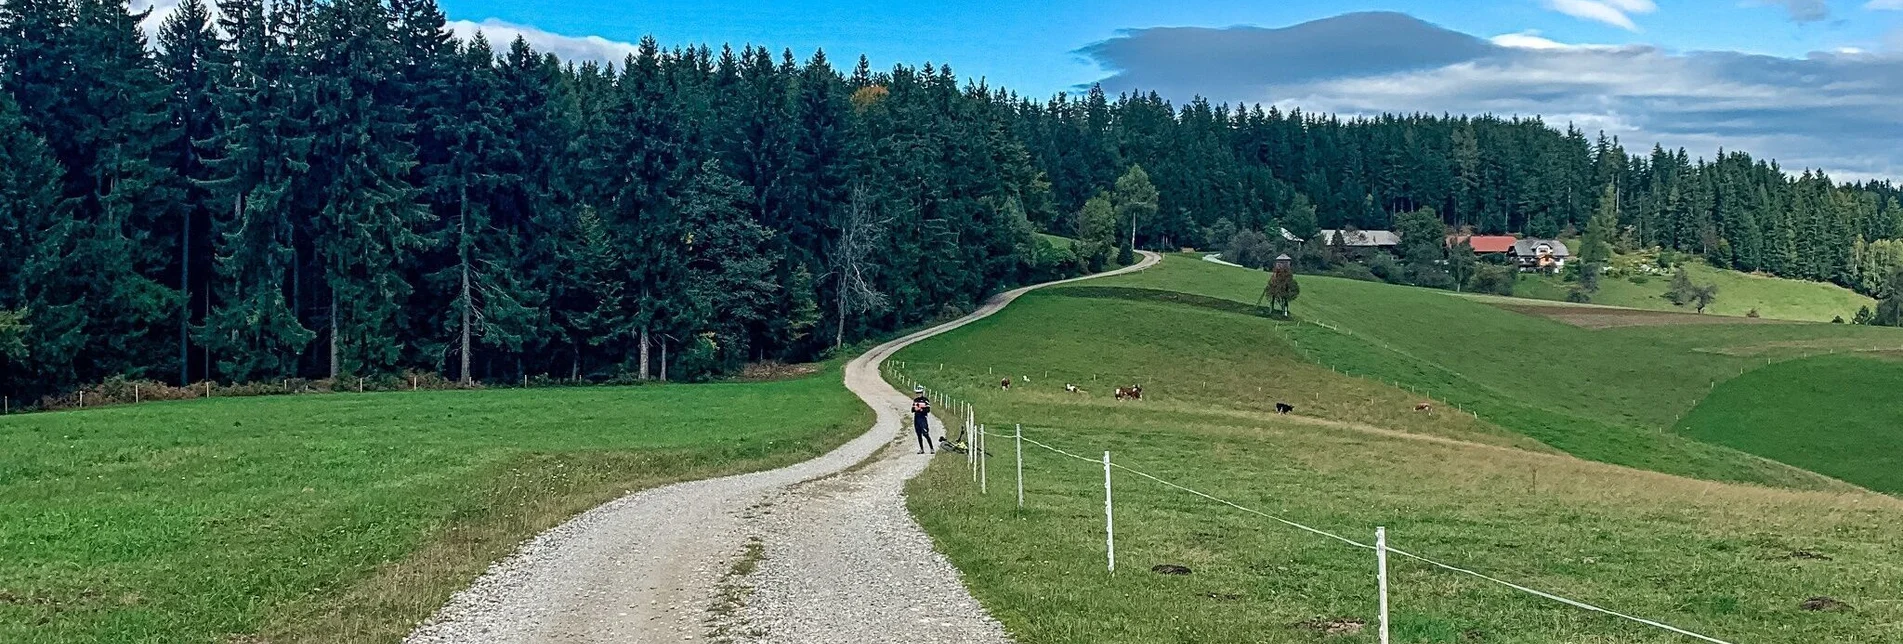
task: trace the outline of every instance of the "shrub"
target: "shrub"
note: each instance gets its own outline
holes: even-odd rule
[[[1591,298],[1585,291],[1576,288],[1568,291],[1565,301],[1576,303],[1589,303]]]
[[[1759,318],[1760,316],[1758,309],[1752,308],[1747,312],[1746,317],[1751,318]],[[1841,322],[1841,318],[1839,316],[1838,321]]]
[[[1403,283],[1405,277],[1401,266],[1393,257],[1385,253],[1377,252],[1368,259],[1367,267],[1372,274],[1389,283]]]
[[[1331,276],[1362,281],[1375,282],[1383,281],[1380,277],[1374,274],[1367,266],[1356,263],[1346,263],[1322,273]]]
[[[1628,277],[1628,281],[1636,285],[1644,285],[1650,282],[1650,278],[1643,274],[1638,274],[1636,273]]]
[[[1489,293],[1506,296],[1513,295],[1518,273],[1514,268],[1507,266],[1482,266],[1477,269],[1471,284],[1471,289],[1476,292]]]

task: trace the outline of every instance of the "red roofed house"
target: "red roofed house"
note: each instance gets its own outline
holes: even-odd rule
[[[1517,238],[1506,235],[1479,235],[1467,236],[1449,235],[1446,242],[1449,247],[1455,246],[1463,240],[1467,240],[1476,254],[1504,254],[1511,250]]]

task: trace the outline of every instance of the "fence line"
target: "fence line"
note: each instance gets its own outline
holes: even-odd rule
[[[1205,499],[1251,514],[1257,515],[1306,532],[1332,539],[1357,548],[1392,554],[1452,572],[1466,575],[1570,606],[1619,618],[1661,629],[1714,644],[1728,644],[1732,643],[1652,620],[1615,611],[1510,582],[1468,569],[1445,563],[1399,549],[1385,547],[1385,534],[1378,534],[1377,543],[1371,545],[1324,530],[1299,523],[1190,488],[1124,465],[1110,462],[1107,451],[1102,462],[1106,469],[1106,517],[1108,526],[1109,506],[1109,469],[1114,468]],[[1021,435],[1019,440],[1076,460],[1093,462],[1097,460],[1078,455]]]

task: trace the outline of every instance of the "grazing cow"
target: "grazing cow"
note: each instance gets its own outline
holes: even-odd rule
[[[1001,380],[1001,389],[1008,391],[1011,387],[1012,381],[1010,378],[1006,377]]]
[[[1279,402],[1275,404],[1276,413],[1281,414],[1287,414],[1293,411],[1294,407],[1288,403]]]
[[[1065,387],[1066,392],[1075,394],[1076,393],[1081,393],[1081,389],[1079,389],[1076,385],[1067,383]]]
[[[1424,402],[1418,402],[1415,408],[1416,411],[1425,411],[1432,412],[1432,406],[1431,402],[1422,401]]]
[[[1117,387],[1114,395],[1117,400],[1141,400],[1142,392],[1140,386],[1133,385],[1127,388]]]

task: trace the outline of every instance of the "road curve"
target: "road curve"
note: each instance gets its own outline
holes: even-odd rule
[[[1160,262],[1160,254],[1145,252],[1140,263],[1115,271],[1015,289],[992,297],[968,316],[879,345],[845,366],[845,385],[875,410],[876,422],[868,431],[819,458],[778,469],[682,483],[632,493],[587,511],[523,544],[514,554],[496,564],[404,639],[406,644],[469,643],[639,643],[684,641],[1006,643],[1010,639],[965,590],[956,570],[936,550],[904,508],[903,483],[926,467],[930,457],[912,454],[910,432],[902,432],[909,398],[883,381],[879,364],[904,347],[995,313],[1024,293],[1037,288],[1140,270]],[[755,542],[760,556],[755,573],[735,579],[728,569]],[[880,449],[898,442],[902,449]]]

